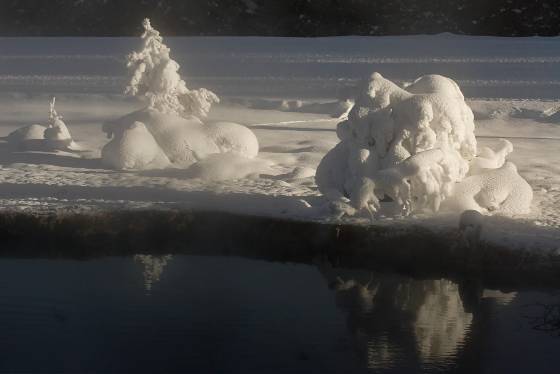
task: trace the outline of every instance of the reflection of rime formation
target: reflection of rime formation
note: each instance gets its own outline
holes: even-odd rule
[[[417,310],[416,314],[415,329],[416,337],[421,358],[424,361],[436,361],[442,357],[448,357],[456,354],[458,349],[464,344],[466,331],[468,331],[473,319],[472,313],[465,312],[458,285],[450,281],[442,279],[422,282],[425,286],[424,301]]]
[[[144,277],[144,283],[146,291],[151,291],[153,284],[159,281],[165,267],[172,258],[172,255],[156,256],[139,254],[134,256],[134,261],[142,263],[144,267],[143,275]]]
[[[332,268],[330,264],[318,263],[318,269],[327,281],[334,293],[336,305],[347,315],[346,322],[352,338],[354,347],[370,369],[381,370],[394,368],[395,364],[404,365],[403,358],[407,357],[406,365],[413,365],[402,370],[412,372],[432,367],[451,369],[457,365],[473,365],[477,363],[460,361],[471,339],[469,335],[478,314],[482,312],[480,306],[483,299],[492,299],[491,304],[484,300],[486,305],[506,305],[515,298],[515,293],[506,294],[499,291],[483,290],[479,283],[464,281],[459,284],[445,279],[426,280],[410,278],[394,274],[373,273],[364,271]]]

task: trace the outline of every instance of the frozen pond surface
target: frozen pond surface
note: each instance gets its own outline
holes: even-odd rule
[[[560,338],[557,331],[545,332],[534,327],[558,327],[560,296],[557,290],[497,290],[485,288],[474,280],[416,279],[404,275],[337,268],[322,259],[310,264],[289,264],[244,259],[235,257],[175,255],[161,256],[138,255],[133,257],[109,257],[85,261],[0,258],[0,372],[242,372],[246,373],[341,372],[475,372],[500,373],[523,372],[556,373],[560,362]],[[551,324],[541,325],[546,317]]]

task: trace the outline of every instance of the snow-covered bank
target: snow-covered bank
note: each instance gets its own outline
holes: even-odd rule
[[[58,212],[95,212],[119,209],[151,208],[208,210],[321,222],[331,219],[329,215],[309,209],[306,202],[319,205],[322,199],[314,182],[314,170],[325,153],[337,143],[335,128],[338,121],[328,115],[270,110],[248,109],[242,106],[217,105],[208,119],[219,121],[227,118],[246,125],[255,132],[261,146],[260,161],[268,163],[267,170],[260,169],[255,175],[245,171],[242,179],[212,180],[194,178],[190,172],[177,169],[121,172],[106,169],[98,158],[100,150],[106,140],[100,129],[100,122],[134,106],[126,100],[120,101],[102,99],[85,104],[82,100],[66,98],[59,105],[72,134],[82,148],[90,150],[76,153],[13,152],[0,140],[0,206],[2,211],[17,211],[43,215]],[[548,253],[558,248],[560,240],[560,170],[554,160],[560,139],[560,127],[553,123],[544,123],[540,119],[490,118],[492,113],[503,107],[541,108],[541,114],[548,105],[538,102],[513,102],[477,101],[472,104],[480,117],[489,119],[477,120],[478,143],[482,146],[489,145],[494,147],[502,137],[509,139],[516,147],[511,159],[534,189],[535,197],[531,214],[524,218],[513,221],[496,217],[487,217],[482,238],[498,243],[507,243],[512,248],[539,248]],[[31,99],[16,106],[14,101],[5,99],[0,102],[4,122],[1,128],[6,135],[18,126],[7,124],[19,122],[23,113],[30,113],[30,118],[43,116],[44,108]],[[442,228],[457,228],[458,216],[446,216],[435,218],[416,216],[406,220],[437,231]],[[346,222],[361,225],[372,224],[368,219],[346,219]],[[374,222],[384,228],[392,225],[397,221],[388,219]],[[95,110],[104,107],[106,102],[108,110],[105,116]]]
[[[140,253],[158,254],[221,255],[266,259],[273,261],[309,263],[328,259],[339,266],[364,270],[393,271],[418,277],[465,279],[475,279],[482,284],[502,289],[531,286],[556,286],[560,280],[560,255],[538,251],[509,249],[507,243],[481,242],[479,247],[470,249],[454,243],[459,234],[456,228],[445,228],[436,232],[408,223],[367,226],[305,222],[219,212],[180,210],[142,210],[136,211],[112,211],[95,214],[79,214],[71,213],[40,217],[24,214],[0,214],[0,230],[3,242],[0,257],[87,258],[110,256],[136,255]]]
[[[188,169],[129,171],[110,170],[100,162],[101,149],[107,143],[100,125],[143,107],[141,103],[115,94],[111,85],[122,87],[120,60],[137,40],[127,39],[22,39],[0,39],[4,47],[0,62],[4,72],[0,77],[0,137],[4,137],[20,126],[43,121],[50,93],[57,91],[57,108],[81,150],[48,152],[15,151],[0,140],[0,209],[4,212],[25,212],[38,215],[66,212],[98,213],[120,209],[181,209],[208,210],[293,220],[365,226],[373,224],[368,218],[345,218],[337,221],[329,211],[319,209],[324,199],[317,190],[314,175],[320,160],[337,143],[336,126],[350,92],[347,88],[374,69],[400,83],[426,73],[444,73],[461,84],[467,80],[479,83],[463,86],[467,103],[474,111],[475,133],[479,147],[497,149],[501,138],[509,139],[515,150],[507,158],[516,164],[520,175],[528,181],[535,195],[531,212],[514,220],[497,217],[484,217],[481,240],[517,250],[536,249],[543,256],[555,255],[560,242],[560,171],[557,161],[557,149],[560,142],[560,121],[558,114],[560,92],[554,82],[559,77],[560,53],[553,44],[557,39],[532,38],[524,39],[474,38],[440,35],[390,38],[332,38],[309,40],[274,38],[214,38],[172,39],[169,43],[177,53],[186,75],[214,90],[223,100],[209,112],[208,122],[232,121],[248,127],[257,137],[261,150],[253,162],[230,158],[230,168],[214,156]],[[405,219],[380,219],[372,226],[388,231],[400,225],[423,228],[435,233],[458,228],[459,217],[455,215],[432,217],[418,214]],[[89,82],[101,73],[108,74],[110,85],[89,86]],[[68,86],[53,84],[66,77],[73,83]],[[22,85],[10,85],[12,76],[21,78]],[[516,90],[502,82],[521,82]],[[530,82],[539,82],[547,87],[543,92]],[[487,85],[500,89],[488,96]],[[37,80],[37,74],[49,77],[46,81]],[[490,100],[479,97],[496,96]]]

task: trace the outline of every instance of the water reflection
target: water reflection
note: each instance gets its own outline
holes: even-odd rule
[[[165,268],[173,257],[172,255],[154,256],[153,255],[137,254],[133,258],[136,263],[140,263],[144,266],[143,272],[144,282],[144,286],[147,293],[150,294],[153,286],[155,283],[159,282]]]
[[[416,312],[414,327],[419,352],[422,361],[436,364],[451,357],[456,356],[458,349],[464,344],[466,335],[470,328],[474,314],[466,312],[461,299],[458,285],[448,280],[430,280],[428,281],[418,281],[418,286],[422,289],[421,294],[417,294],[419,298],[423,298],[412,312]]]
[[[429,372],[500,373],[523,372],[556,373],[560,360],[560,338],[534,329],[550,330],[559,327],[560,311],[558,296],[542,290],[524,290],[509,292],[486,289],[477,279],[419,279],[400,274],[338,268],[325,261],[310,264],[290,264],[222,256],[164,256],[139,255],[132,257],[113,257],[82,261],[31,259],[0,259],[0,372],[157,372],[332,373],[395,372],[404,373]],[[144,276],[143,286],[139,280],[141,269]],[[549,307],[526,309],[526,305]],[[534,320],[525,317],[530,313]]]
[[[449,371],[461,368],[469,371],[473,363],[469,363],[465,369],[465,362],[458,362],[473,348],[466,346],[482,336],[479,331],[475,337],[471,335],[476,316],[484,318],[485,312],[481,312],[481,303],[492,300],[489,305],[495,304],[504,306],[512,302],[516,296],[516,292],[506,293],[496,290],[484,290],[477,281],[468,280],[458,283],[445,279],[416,279],[395,274],[369,273],[364,271],[333,268],[327,261],[317,261],[316,265],[334,293],[336,304],[346,315],[346,322],[356,350],[371,369],[402,369],[415,370],[421,369]]]

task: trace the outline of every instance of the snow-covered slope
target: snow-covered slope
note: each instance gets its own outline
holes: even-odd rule
[[[479,147],[489,146],[497,150],[500,137],[510,140],[516,151],[508,156],[531,186],[535,194],[531,215],[512,220],[495,217],[485,218],[484,238],[524,246],[531,243],[550,250],[556,249],[560,240],[560,169],[557,151],[560,141],[560,55],[557,38],[507,39],[441,35],[379,38],[360,37],[307,39],[269,38],[171,38],[169,44],[195,87],[204,85],[222,97],[222,103],[212,108],[208,121],[233,121],[247,126],[258,136],[260,155],[251,163],[233,161],[234,167],[224,170],[215,159],[188,170],[115,171],[106,169],[99,160],[101,148],[107,142],[101,129],[102,123],[142,107],[141,103],[118,95],[124,85],[124,54],[138,44],[137,39],[78,39],[74,38],[40,39],[0,39],[0,136],[6,136],[20,126],[44,122],[46,106],[52,93],[57,92],[57,106],[81,151],[69,152],[25,152],[11,149],[7,142],[0,141],[0,207],[4,210],[18,210],[42,213],[60,210],[83,211],[120,208],[169,207],[205,209],[326,222],[333,219],[329,212],[308,207],[319,206],[322,198],[315,185],[314,172],[320,160],[338,141],[336,134],[337,117],[347,109],[343,101],[360,78],[377,71],[397,82],[408,81],[423,74],[435,73],[447,75],[459,83],[475,116],[475,131]],[[438,228],[457,225],[458,216],[444,216],[433,218],[417,216],[406,221]],[[376,223],[387,226],[396,221],[386,219]],[[350,223],[367,224],[367,219],[353,219]]]

